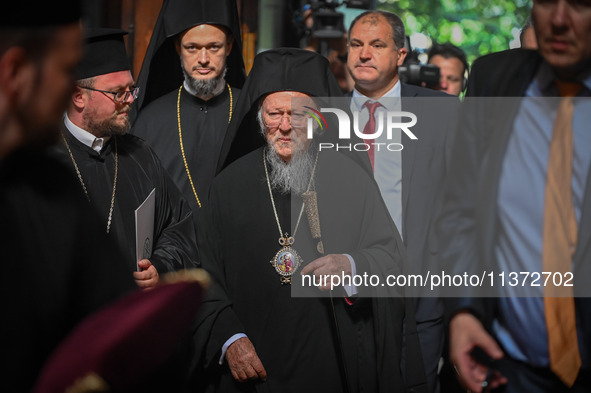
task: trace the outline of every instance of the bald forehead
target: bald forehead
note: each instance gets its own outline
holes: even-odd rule
[[[363,28],[365,29],[370,28],[374,29],[382,24],[388,26],[389,28],[388,38],[394,39],[393,32],[391,26],[386,18],[379,14],[370,14],[363,17],[359,20],[356,23],[353,27],[352,32],[356,28]],[[353,38],[353,33],[350,37]]]
[[[381,22],[387,23],[387,21],[381,15],[377,14],[371,14],[362,18],[358,23],[371,25],[376,26]]]

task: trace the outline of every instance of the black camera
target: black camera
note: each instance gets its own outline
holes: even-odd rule
[[[407,35],[405,42],[405,47],[407,50],[407,55],[403,64],[398,69],[399,79],[404,83],[432,88],[436,86],[439,82],[440,76],[440,68],[433,64],[421,64],[418,58],[418,53],[411,48],[409,38]]]
[[[440,75],[440,71],[439,67],[433,64],[424,64],[410,63],[408,64],[404,64],[398,68],[399,77],[402,82],[409,84],[421,86],[425,84],[426,87],[431,87],[435,86],[439,83]]]
[[[313,20],[312,35],[320,39],[324,39],[339,38],[343,36],[346,30],[344,24],[344,14],[335,10],[336,8],[344,4],[347,8],[370,9],[370,0],[345,0],[341,1],[335,0],[312,0],[309,4],[312,10]]]

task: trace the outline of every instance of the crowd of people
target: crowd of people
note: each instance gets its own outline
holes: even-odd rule
[[[353,19],[341,44],[326,57],[311,48],[274,48],[259,53],[246,77],[236,0],[164,0],[137,82],[132,75],[123,30],[82,26],[80,1],[34,2],[35,6],[14,3],[0,19],[0,257],[6,263],[0,286],[7,308],[1,329],[8,345],[2,352],[4,386],[12,392],[157,392],[461,392],[591,392],[591,337],[590,266],[591,148],[591,38],[591,3],[565,0],[534,0],[529,21],[522,27],[522,48],[482,56],[470,66],[462,49],[449,43],[433,44],[427,61],[439,69],[439,82],[430,86],[404,83],[399,72],[408,55],[404,22],[394,12],[366,10]],[[437,285],[393,285],[388,279],[446,275],[482,278],[479,283],[449,290]],[[531,287],[520,293],[511,282]],[[537,274],[542,286],[528,280]],[[46,18],[50,8],[58,17]]]

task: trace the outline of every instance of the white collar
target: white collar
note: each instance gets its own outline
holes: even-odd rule
[[[357,108],[355,108],[359,111],[361,111],[363,105],[368,99],[368,97],[359,92],[355,87],[352,93],[352,101]],[[378,101],[382,98],[401,98],[401,84],[399,79],[392,88],[380,97],[377,101]]]
[[[64,119],[65,126],[74,137],[83,144],[89,147],[99,153],[111,137],[96,138],[94,135],[72,123],[66,113]]]

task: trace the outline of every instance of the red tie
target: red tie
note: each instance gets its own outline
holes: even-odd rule
[[[375,133],[376,124],[375,117],[375,112],[377,108],[382,105],[378,102],[371,102],[371,100],[367,100],[362,106],[367,108],[369,112],[369,119],[363,131],[364,134],[371,134]],[[368,144],[369,148],[368,152],[372,168],[374,170],[374,145],[375,139],[364,139],[364,143]]]

